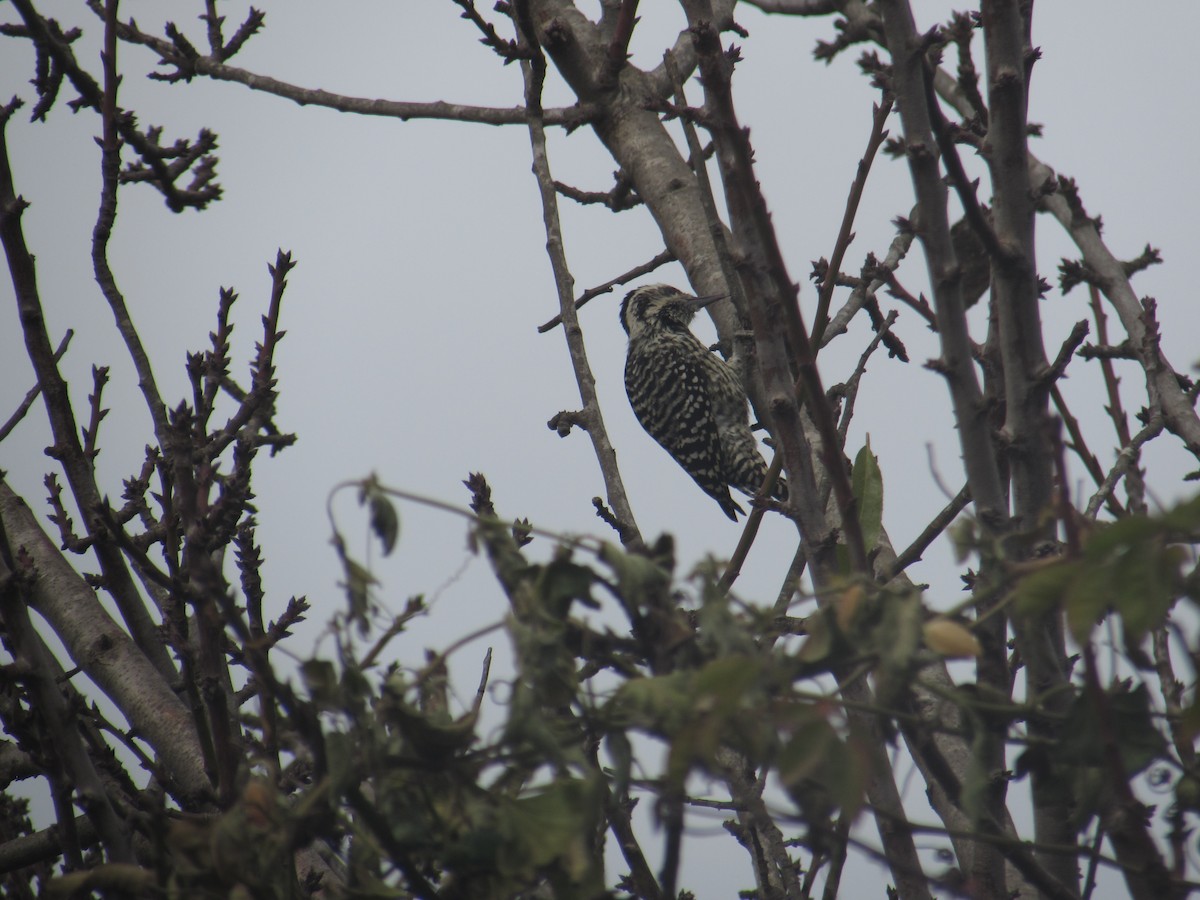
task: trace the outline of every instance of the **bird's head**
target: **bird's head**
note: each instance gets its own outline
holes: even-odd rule
[[[652,284],[635,289],[627,294],[621,306],[620,316],[623,327],[631,339],[658,330],[685,330],[698,311],[708,304],[727,296],[717,295],[698,297],[683,293],[675,287],[664,284]]]

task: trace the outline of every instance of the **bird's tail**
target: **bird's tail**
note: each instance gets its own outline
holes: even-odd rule
[[[758,493],[766,477],[768,466],[758,449],[757,443],[750,439],[735,445],[729,459],[730,469],[729,473],[731,485],[752,496]],[[788,484],[783,477],[779,476],[770,494],[773,498],[782,502],[788,499]]]

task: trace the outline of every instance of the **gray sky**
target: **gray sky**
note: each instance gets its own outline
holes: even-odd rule
[[[122,46],[123,102],[172,140],[208,126],[219,134],[223,199],[205,213],[172,214],[150,189],[125,189],[110,257],[168,403],[188,397],[183,353],[205,347],[221,285],[238,289],[234,360],[249,360],[270,289],[266,267],[281,246],[298,259],[283,306],[287,337],[278,351],[279,427],[299,434],[298,445],[257,465],[255,486],[272,614],[293,594],[308,594],[316,610],[293,647],[303,655],[342,600],[324,507],[332,485],[375,471],[388,484],[465,505],[467,472],[486,473],[499,511],[556,531],[606,534],[589,501],[603,490],[590,445],[581,433],[562,440],[544,425],[555,412],[580,406],[561,333],[535,330],[558,311],[524,129],[353,117],[203,80],[171,87],[142,79],[153,57]],[[1033,149],[1045,162],[1077,180],[1089,213],[1103,215],[1107,245],[1120,257],[1134,258],[1148,242],[1161,249],[1166,263],[1136,277],[1135,290],[1158,298],[1165,353],[1183,371],[1199,359],[1200,314],[1185,273],[1197,242],[1193,60],[1200,6],[1178,0],[1147,5],[1038,3],[1034,37],[1045,54],[1034,73],[1030,118],[1046,127]],[[810,262],[832,250],[848,187],[869,132],[872,92],[848,53],[827,68],[810,57],[815,40],[832,36],[831,21],[769,18],[747,8],[737,18],[750,32],[733,82],[740,118],[752,128],[758,169],[790,268],[811,317]],[[18,189],[32,205],[24,220],[53,340],[72,327],[77,334],[63,366],[79,411],[85,410],[92,364],[112,365],[99,469],[111,496],[138,467],[151,430],[131,370],[89,266],[98,184],[95,114],[72,115],[61,101],[46,124],[30,125],[22,113],[7,129]],[[358,96],[510,106],[521,103],[520,69],[501,66],[450,2],[365,2],[337,7],[267,1],[267,27],[233,63],[280,79]],[[903,309],[896,329],[913,358],[907,366],[877,354],[864,382],[848,450],[854,454],[868,432],[885,473],[885,522],[898,546],[906,545],[946,501],[929,471],[927,443],[950,490],[963,483],[956,439],[941,378],[920,366],[936,349],[915,315]],[[740,531],[637,426],[623,392],[624,337],[615,314],[621,292],[588,305],[580,315],[607,423],[643,533],[674,532],[683,572],[705,554],[729,555]],[[404,503],[400,544],[391,559],[375,561],[385,603],[398,611],[409,594],[437,596],[434,614],[393,646],[407,662],[503,614],[504,602],[484,563],[468,555],[463,520]],[[613,214],[562,202],[566,246],[578,293],[656,255],[662,241],[644,210]],[[907,167],[881,156],[869,183],[845,268],[856,269],[867,251],[884,254],[893,234],[890,220],[912,206]],[[794,550],[794,528],[770,516],[738,583],[743,598],[772,602]],[[0,449],[0,469],[40,509],[48,433],[38,406]],[[586,190],[607,190],[615,165],[588,131],[552,135],[550,163],[556,177]],[[10,283],[0,279],[0,420],[34,383],[16,322]],[[1064,386],[1103,464],[1112,460],[1113,439],[1102,414],[1098,379],[1077,359]],[[644,3],[632,48],[635,65],[655,66],[683,23],[670,4]],[[1180,495],[1188,462],[1169,437],[1148,452],[1151,488],[1164,502]],[[944,547],[910,571],[931,586],[929,606],[949,606],[961,599],[957,571]],[[32,56],[24,42],[0,40],[0,96],[31,97]],[[1081,288],[1064,299],[1053,290],[1043,305],[1050,355],[1086,308]],[[869,336],[861,325],[821,355],[826,386],[846,378]],[[1059,257],[1076,255],[1055,222],[1041,220],[1038,269],[1053,283]],[[728,896],[751,881],[739,850],[728,865],[704,876],[702,896]],[[471,695],[483,645],[454,660],[460,697]],[[365,518],[341,501],[338,521],[362,556]],[[923,259],[915,247],[899,276],[910,291],[927,290]],[[120,9],[144,25],[157,21],[162,4],[129,0]],[[918,28],[944,20],[951,4],[917,1]],[[202,43],[192,4],[174,4],[180,26]],[[1132,368],[1124,384],[1130,411],[1146,402]],[[98,25],[85,20],[84,58],[95,59]],[[79,3],[42,3],[72,25]],[[644,279],[687,285],[677,267]],[[566,89],[554,82],[546,104],[568,101]],[[221,5],[231,23],[245,15],[242,4]]]

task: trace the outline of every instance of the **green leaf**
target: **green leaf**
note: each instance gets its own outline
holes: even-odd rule
[[[762,660],[744,656],[731,656],[712,661],[698,672],[692,682],[689,700],[689,719],[686,726],[675,736],[669,761],[672,774],[681,777],[694,760],[708,765],[721,746],[732,745],[754,755],[758,754],[767,738],[767,721],[758,711],[761,707],[761,693],[756,690],[763,667]]]
[[[837,635],[837,628],[830,609],[823,609],[807,618],[807,635],[797,654],[798,661],[805,664],[815,664],[824,660],[832,654],[835,648]]]
[[[1179,565],[1183,558],[1175,547],[1163,546],[1159,540],[1151,540],[1133,546],[1116,560],[1112,568],[1111,583],[1113,587],[1112,605],[1120,613],[1130,638],[1135,643],[1160,624],[1172,607],[1182,580],[1179,574]]]
[[[630,611],[641,610],[651,600],[660,596],[670,589],[671,574],[652,559],[642,555],[627,553],[619,547],[606,542],[602,545],[599,557],[617,576],[620,599]]]
[[[1172,516],[1177,524],[1189,523],[1192,509],[1186,504],[1158,520],[1134,515],[1101,528],[1090,537],[1078,559],[1056,561],[1022,579],[1016,590],[1018,612],[1038,616],[1062,607],[1073,637],[1078,642],[1086,641],[1093,627],[1109,610],[1120,613],[1129,645],[1136,646],[1148,632],[1163,622],[1178,596],[1186,591],[1181,567],[1186,559],[1180,548],[1170,543],[1172,527],[1165,524]]]
[[[619,688],[607,708],[623,725],[670,737],[679,730],[685,719],[689,705],[692,673],[680,670],[666,675],[630,679]]]
[[[964,775],[960,799],[961,806],[972,822],[972,827],[977,827],[983,816],[988,810],[987,801],[992,792],[994,774],[991,768],[991,758],[997,742],[997,736],[980,718],[975,710],[964,710],[964,718],[968,719],[968,729],[971,735],[971,753]]]
[[[898,701],[908,686],[917,667],[917,655],[924,642],[923,613],[920,592],[913,590],[901,596],[893,597],[882,605],[883,618],[874,635],[875,649],[881,659],[875,671],[877,703],[886,708]]]
[[[326,732],[325,741],[331,793],[334,798],[340,798],[347,788],[357,783],[356,757],[356,740],[347,734],[338,732]]]
[[[824,716],[814,707],[807,707],[795,725],[795,732],[780,752],[778,763],[778,774],[785,787],[790,788],[806,779],[818,778],[827,767],[830,759],[843,751],[844,746],[836,731]]]
[[[543,602],[543,608],[553,616],[565,619],[570,611],[571,605],[576,599],[593,609],[598,605],[591,596],[590,589],[595,579],[595,575],[590,568],[572,562],[565,553],[559,555],[541,569],[538,586]]]
[[[1162,523],[1144,516],[1133,515],[1099,527],[1089,538],[1084,548],[1084,558],[1096,562],[1106,561],[1113,553],[1122,551],[1131,545],[1153,539],[1163,532]]]
[[[761,660],[743,656],[729,656],[711,661],[698,672],[694,680],[695,702],[707,709],[725,717],[739,706],[746,692],[755,685],[762,671],[763,665]]]
[[[1067,588],[1064,603],[1067,624],[1075,640],[1080,644],[1085,643],[1092,629],[1114,604],[1116,597],[1115,585],[1112,579],[1112,573],[1107,566],[1090,564],[1085,561],[1072,567],[1074,576]]]
[[[399,516],[393,504],[380,483],[376,474],[372,473],[359,484],[358,499],[360,505],[367,504],[370,510],[370,526],[382,542],[385,557],[391,553],[397,541],[400,529]]]
[[[1036,617],[1044,616],[1059,608],[1064,599],[1068,589],[1080,566],[1078,561],[1056,560],[1020,580],[1015,589],[1015,605],[1018,612],[1024,615]]]
[[[1062,740],[1053,752],[1056,762],[1066,767],[1091,766],[1101,767],[1108,764],[1106,737],[1110,734],[1116,741],[1123,768],[1130,778],[1145,769],[1165,752],[1166,744],[1151,715],[1150,697],[1143,684],[1131,690],[1128,682],[1118,682],[1106,691],[1104,697],[1109,723],[1107,728],[1101,718],[1102,714],[1090,692],[1084,691],[1075,698],[1063,727]]]
[[[300,667],[301,677],[311,697],[321,706],[326,709],[337,708],[338,692],[338,681],[336,671],[332,663],[325,660],[311,659],[302,663]]]
[[[1174,791],[1176,802],[1181,809],[1193,812],[1200,811],[1200,779],[1189,773],[1180,778],[1175,784]]]
[[[956,564],[963,564],[980,546],[980,539],[975,522],[970,516],[960,518],[947,528],[947,532],[951,540],[954,550]]]
[[[403,702],[392,705],[388,710],[389,719],[396,723],[400,733],[419,757],[437,765],[447,764],[457,753],[468,748],[476,739],[477,711],[471,710],[455,720],[449,721],[444,713],[428,715]]]
[[[379,583],[369,570],[348,556],[342,555],[343,568],[346,579],[343,585],[346,592],[350,619],[358,623],[360,630],[364,635],[368,627],[369,599],[370,587]]]
[[[1164,525],[1172,530],[1188,533],[1193,532],[1200,528],[1200,494],[1167,512],[1162,518]]]
[[[604,741],[607,751],[612,763],[612,772],[613,776],[612,787],[614,796],[618,803],[623,804],[628,801],[633,761],[632,745],[624,731],[612,731],[605,735]]]
[[[1079,766],[1061,774],[1065,783],[1070,788],[1069,799],[1072,801],[1070,805],[1069,824],[1078,832],[1084,832],[1100,809],[1107,792],[1111,791],[1106,768],[1099,766]]]
[[[1118,748],[1127,774],[1131,777],[1143,771],[1166,752],[1166,740],[1156,726],[1152,714],[1150,697],[1145,684],[1140,684],[1130,692],[1127,683],[1120,683],[1112,688],[1109,693],[1111,713],[1114,719]]]
[[[820,706],[799,707],[797,716],[792,723],[793,735],[780,752],[778,763],[778,773],[789,795],[801,810],[806,822],[819,824],[829,818],[835,808],[840,808],[852,818],[861,805],[869,773],[869,759],[862,746],[855,740],[844,741],[825,717]]]
[[[870,450],[869,435],[867,441],[857,455],[852,468],[852,489],[858,512],[860,526],[867,551],[871,551],[877,544],[882,528],[883,500],[883,479],[877,456]]]
[[[370,499],[370,526],[382,543],[384,556],[390,555],[396,545],[400,530],[400,520],[396,509],[390,498],[381,493],[374,493]]]
[[[537,794],[514,801],[509,813],[514,843],[519,846],[527,864],[535,868],[547,865],[559,857],[564,857],[569,872],[578,879],[585,874],[588,864],[586,824],[594,811],[595,798],[589,795],[594,794],[584,782],[573,779],[563,779]],[[501,859],[502,872],[506,860]]]

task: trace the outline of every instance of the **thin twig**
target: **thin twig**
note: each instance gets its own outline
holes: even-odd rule
[[[101,422],[106,416],[108,411],[101,407],[103,389],[108,381],[109,367],[93,366],[92,370],[94,387],[93,393],[88,396],[90,411],[89,422],[84,431],[83,453],[89,460],[94,460],[99,451],[97,444]]]
[[[1079,320],[1074,326],[1062,345],[1056,358],[1041,378],[1044,383],[1052,383],[1062,378],[1071,359],[1088,333],[1088,323],[1084,320]]]
[[[1183,725],[1180,717],[1184,708],[1184,683],[1176,677],[1171,657],[1170,635],[1164,623],[1152,631],[1153,654],[1155,667],[1174,746],[1182,764],[1188,769],[1193,768],[1196,758],[1196,749],[1192,736]]]
[[[647,262],[635,267],[611,280],[595,287],[584,291],[574,303],[574,308],[577,310],[598,296],[608,293],[615,287],[626,283],[651,272],[664,265],[675,260],[675,255],[668,250],[664,250]],[[538,327],[538,333],[545,333],[562,324],[563,320],[561,312]]]
[[[319,106],[343,112],[392,118],[407,121],[414,119],[442,120],[491,125],[526,125],[525,106],[500,108],[475,106],[438,101],[430,102],[412,102],[348,96],[320,89],[306,88],[226,64],[208,55],[185,60],[170,41],[143,32],[131,21],[117,25],[122,40],[148,47],[155,51],[166,65],[178,67],[190,76],[200,75],[219,81],[238,83],[252,90],[271,94],[304,106]],[[595,111],[588,106],[579,105],[571,107],[543,109],[543,124],[574,129],[589,122]]]
[[[624,174],[618,171],[616,183],[613,188],[606,192],[588,191],[574,187],[558,180],[554,182],[555,189],[560,194],[582,205],[602,205],[614,212],[620,212],[634,208],[642,204],[642,200],[632,188],[632,184]]]
[[[1105,409],[1112,422],[1121,446],[1128,446],[1132,441],[1128,417],[1124,411],[1119,387],[1120,381],[1110,358],[1098,357],[1108,399],[1108,403]],[[1089,285],[1089,300],[1097,330],[1097,340],[1100,345],[1107,346],[1109,341],[1107,326],[1107,319],[1100,296],[1100,291],[1093,285]],[[1135,465],[1133,469],[1134,477],[1126,481],[1126,491],[1131,511],[1138,513],[1145,513],[1144,494],[1144,485]]]
[[[849,379],[845,382],[843,393],[844,400],[841,420],[838,427],[839,443],[844,446],[853,414],[860,383],[868,361],[880,344],[886,337],[898,316],[897,310],[891,310],[862,353]]]
[[[1082,515],[1087,519],[1095,520],[1100,506],[1112,492],[1121,479],[1136,463],[1140,449],[1145,443],[1154,438],[1164,430],[1165,422],[1162,412],[1152,407],[1149,423],[1124,447],[1120,451],[1116,462],[1096,492],[1089,500]]]
[[[1056,410],[1062,419],[1071,439],[1071,447],[1084,465],[1094,482],[1098,485],[1102,483],[1104,478],[1104,473],[1098,460],[1086,445],[1078,420],[1070,411],[1063,396],[1057,385],[1051,385],[1051,398]]]
[[[471,21],[479,30],[483,36],[480,42],[489,47],[507,63],[517,59],[528,58],[529,52],[527,48],[520,47],[516,41],[511,41],[501,38],[495,27],[480,14],[472,0],[452,0],[463,9],[461,18]]]
[[[1105,831],[1102,823],[1098,821],[1096,827],[1096,832],[1091,845],[1091,853],[1081,896],[1082,900],[1091,900],[1096,884],[1096,877],[1100,862],[1099,855],[1105,835]]]
[[[941,110],[934,86],[934,69],[927,62],[923,61],[925,101],[931,126],[949,178],[958,195],[967,220],[993,260],[1009,260],[1012,252],[1001,244],[976,195],[977,182],[973,182],[967,175],[960,159],[949,122]]]
[[[779,477],[782,465],[782,456],[776,453],[772,458],[762,483],[756,492],[754,500],[734,550],[717,585],[719,591],[728,592],[740,574],[742,566],[757,536],[764,515],[770,503],[770,498]]]
[[[603,89],[615,85],[619,75],[629,59],[628,49],[634,27],[637,21],[638,0],[621,0],[620,7],[611,41],[606,49],[605,62],[598,80]]]
[[[874,106],[872,127],[866,149],[857,166],[856,174],[848,195],[841,225],[829,262],[825,278],[820,287],[817,308],[813,318],[812,339],[814,346],[818,348],[822,347],[822,337],[828,323],[828,315],[837,276],[847,249],[854,236],[852,229],[871,166],[879,147],[888,134],[884,126],[893,106],[893,96],[886,92],[881,103]]]
[[[4,440],[20,422],[29,411],[41,391],[41,383],[35,383],[9,418],[0,428],[0,443]],[[53,358],[56,363],[60,361],[64,355],[74,334],[74,330],[68,329],[58,347],[54,352]]]
[[[822,336],[821,347],[825,346],[838,336],[846,332],[849,323],[887,281],[887,276],[891,275],[905,257],[915,234],[911,229],[900,229],[892,241],[884,260],[878,261],[872,252],[867,255],[867,263],[864,267],[864,276],[869,272],[869,279],[864,277],[852,291],[850,297],[832,317]],[[936,321],[930,325],[936,331]]]
[[[884,583],[889,582],[909,566],[921,559],[924,552],[932,543],[957,517],[971,501],[969,488],[965,484],[950,501],[929,523],[912,543],[896,557],[885,577],[880,580]]]

